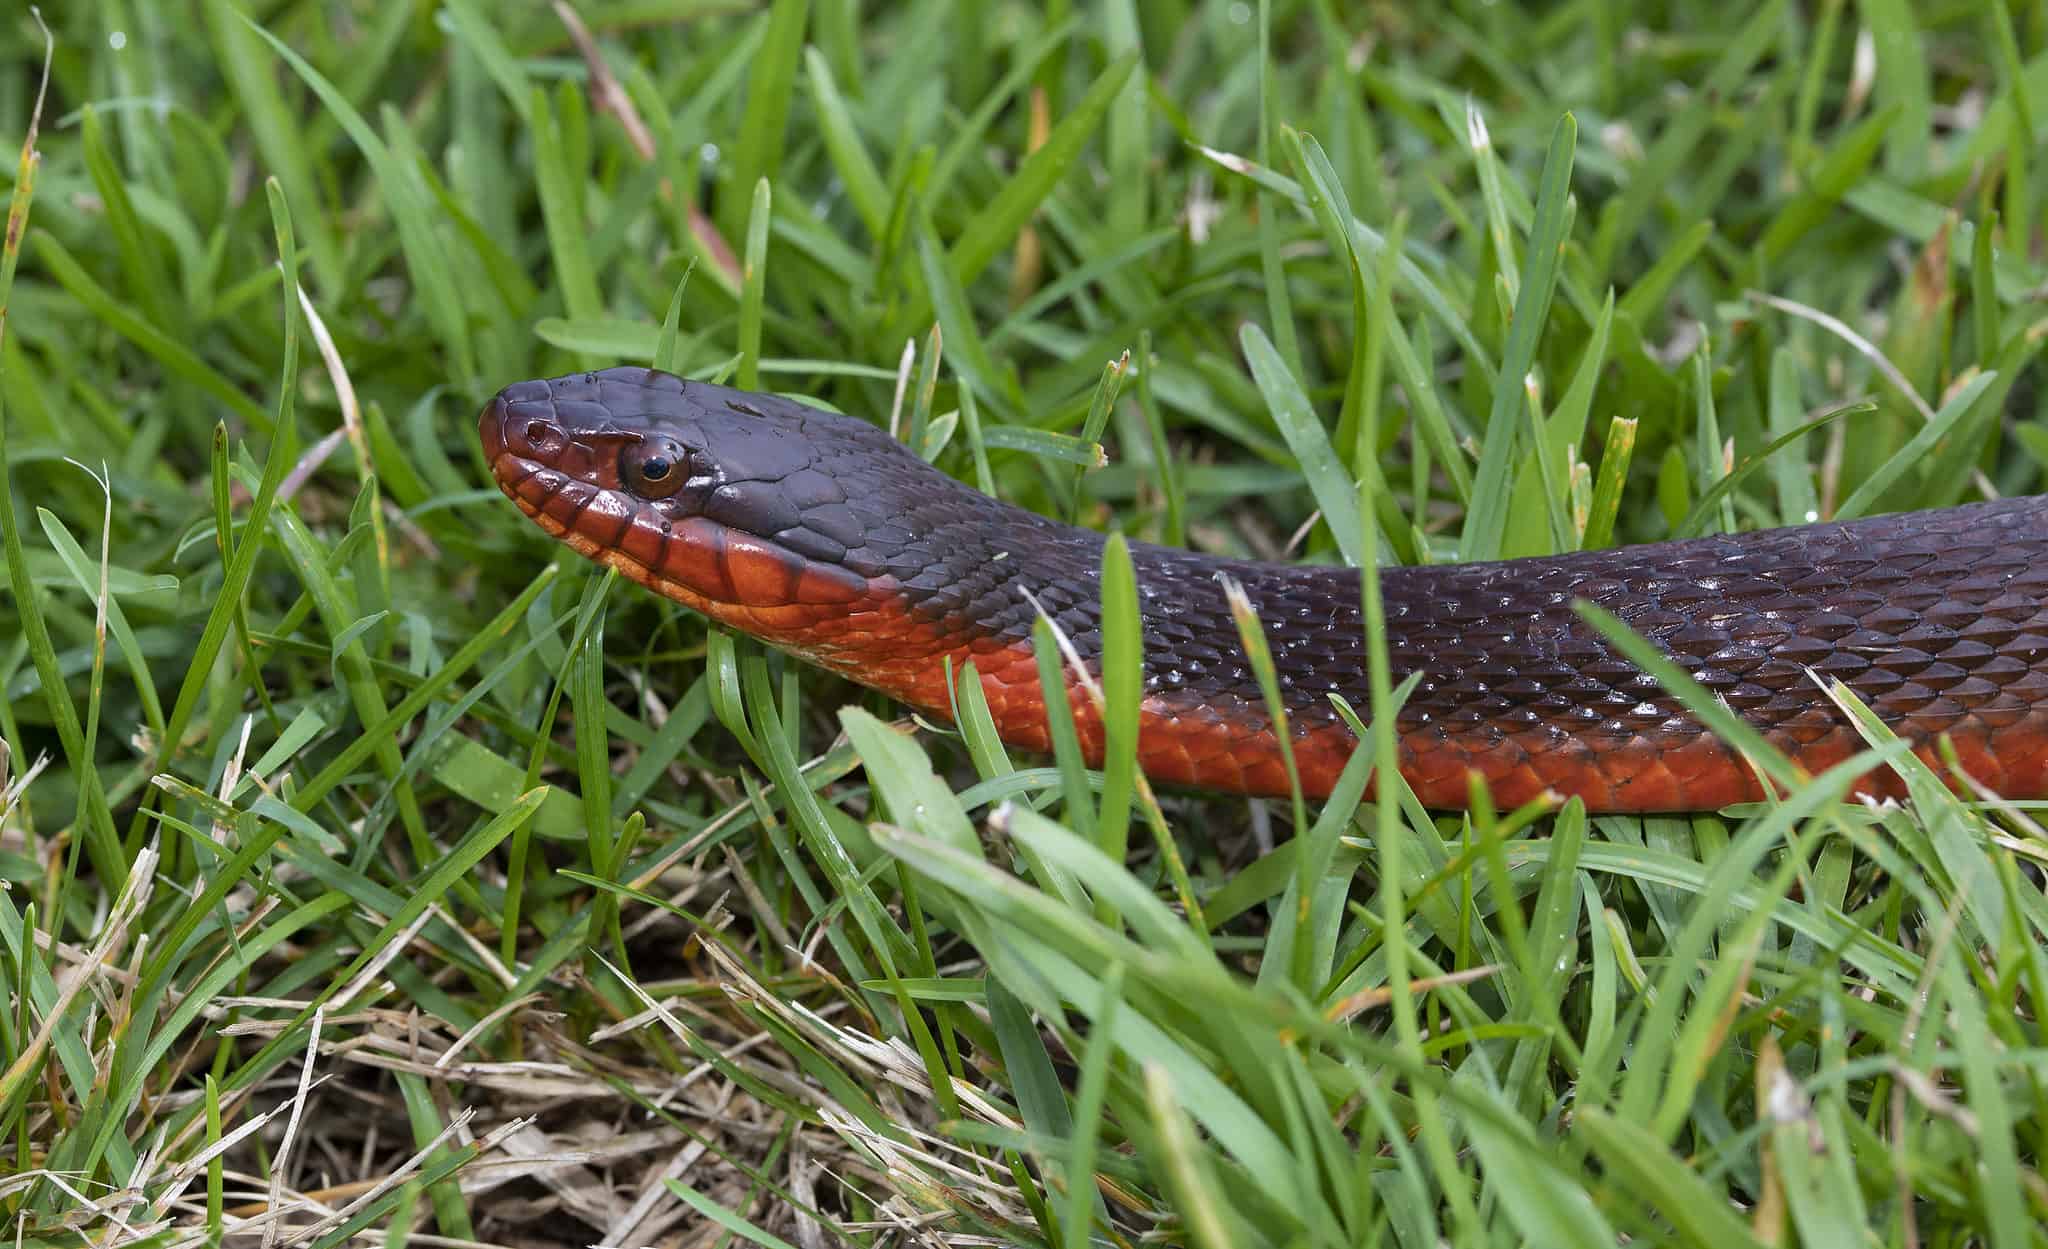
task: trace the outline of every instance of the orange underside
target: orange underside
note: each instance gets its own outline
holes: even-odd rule
[[[1581,798],[1592,812],[1637,813],[1709,810],[1764,797],[1756,769],[1707,732],[1627,738],[1576,736],[1553,730],[1530,732],[1485,725],[1457,734],[1431,727],[1404,727],[1397,737],[1398,770],[1424,807],[1458,810],[1470,805],[1472,781],[1481,781],[1498,808],[1514,807],[1548,794]],[[851,657],[838,637],[826,665],[941,719],[951,719],[944,660],[949,654],[956,674],[972,659],[996,726],[1006,742],[1025,750],[1048,751],[1050,743],[1035,657],[1028,646],[985,640],[947,647],[940,632],[885,609],[874,614],[892,622],[885,639]],[[1276,735],[1268,727],[1195,705],[1152,697],[1141,704],[1139,763],[1152,782],[1267,796],[1284,796],[1290,789]],[[2013,797],[2048,796],[2048,708],[1993,731],[1975,720],[1949,730],[1949,739],[1966,773],[1995,792]],[[1295,729],[1292,750],[1303,790],[1311,798],[1327,797],[1357,744],[1348,728],[1339,724]],[[1794,738],[1772,734],[1771,742],[1811,776],[1825,771],[1866,748],[1847,723]],[[1070,673],[1067,684],[1080,742],[1090,766],[1101,766],[1103,724],[1090,695]],[[1877,797],[1903,797],[1903,778],[1887,767],[1860,776],[1852,792]],[[1941,775],[1948,772],[1930,732],[1914,752]]]
[[[957,674],[972,660],[1000,736],[1018,749],[1051,749],[1035,658],[1028,646],[970,632],[954,622],[920,620],[890,583],[864,583],[844,571],[807,569],[780,548],[722,531],[646,549],[639,527],[627,526],[617,545],[603,544],[515,494],[527,514],[576,550],[707,616],[790,651],[943,720],[952,719],[946,660]],[[1482,724],[1454,734],[1439,727],[1403,727],[1397,742],[1399,770],[1423,805],[1444,810],[1466,807],[1475,777],[1502,809],[1549,794],[1581,798],[1595,813],[1707,810],[1763,798],[1756,771],[1707,732],[1616,739]],[[1152,782],[1267,796],[1286,795],[1290,788],[1276,737],[1268,726],[1178,700],[1151,697],[1141,705],[1139,763]],[[2011,797],[2048,796],[2048,707],[1992,729],[1976,718],[1948,730],[1964,771],[1995,792]],[[1327,797],[1357,743],[1347,728],[1339,724],[1296,728],[1293,749],[1303,791],[1312,798]],[[1822,772],[1863,749],[1860,737],[1844,723],[1802,736],[1774,735],[1772,742],[1810,775]],[[1101,765],[1104,729],[1091,697],[1069,672],[1068,691],[1080,742],[1091,766]],[[1898,797],[1904,782],[1888,768],[1862,776],[1855,792]],[[1945,775],[1946,769],[1928,732],[1914,753]],[[752,603],[712,599],[676,579],[683,576]]]
[[[1591,812],[1638,813],[1709,810],[1764,797],[1756,771],[1738,754],[1707,733],[1621,739],[1573,736],[1560,732],[1517,732],[1483,725],[1459,735],[1428,727],[1404,728],[1397,735],[1398,770],[1424,807],[1456,810],[1470,805],[1473,780],[1481,781],[1498,808],[1517,806],[1547,794],[1582,798]],[[1268,726],[1154,698],[1141,705],[1139,763],[1151,781],[1268,796],[1286,795],[1290,789],[1276,734]],[[1975,723],[1948,733],[1963,770],[1993,791],[2012,797],[2048,796],[2048,710],[1993,732]],[[1025,749],[1050,749],[1034,658],[1027,647],[973,656],[996,724],[1005,740]],[[1304,794],[1326,798],[1358,743],[1348,728],[1340,725],[1296,729],[1292,747]],[[1861,738],[1845,724],[1799,742],[1777,735],[1771,742],[1810,775],[1825,771],[1866,748]],[[1070,679],[1069,692],[1079,738],[1091,766],[1101,765],[1103,723],[1088,695]],[[895,696],[944,716],[943,678],[917,680]],[[1887,767],[1860,776],[1852,792],[1878,797],[1903,796],[1904,780]],[[1931,738],[1913,752],[1943,776],[1948,770]]]
[[[1508,809],[1553,792],[1561,799],[1577,796],[1595,813],[1711,810],[1764,797],[1756,770],[1709,733],[1627,738],[1577,737],[1554,731],[1518,732],[1484,724],[1459,735],[1429,727],[1404,729],[1397,737],[1398,769],[1422,805],[1440,810],[1468,807],[1474,778],[1483,783],[1496,806]],[[862,613],[872,632],[853,638],[836,629],[783,641],[827,666],[944,721],[951,718],[945,658],[957,674],[972,660],[998,732],[1013,747],[1042,752],[1051,748],[1035,657],[1028,646],[977,638],[963,645],[885,601]],[[1153,697],[1141,704],[1139,763],[1152,782],[1267,796],[1284,796],[1290,789],[1276,735],[1263,723],[1251,723],[1198,706]],[[2048,795],[2048,708],[1994,732],[1978,724],[1950,730],[1949,739],[1966,773],[1995,792],[2016,797]],[[1347,726],[1296,728],[1292,751],[1305,795],[1326,798],[1357,744]],[[1779,734],[1771,742],[1810,775],[1821,773],[1860,752],[1866,743],[1845,723],[1799,741]],[[1090,766],[1101,766],[1104,737],[1102,721],[1090,695],[1069,671],[1067,686],[1079,740]],[[1853,792],[1879,797],[1903,796],[1904,781],[1888,768],[1862,775]],[[1930,735],[1914,752],[1939,773],[1948,772]],[[766,635],[768,622],[721,610],[728,624]]]

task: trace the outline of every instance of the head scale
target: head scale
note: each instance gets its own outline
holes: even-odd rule
[[[888,434],[862,422],[784,400],[690,381],[649,369],[627,367],[514,384],[497,394],[478,418],[480,440],[497,483],[536,523],[577,550],[697,610],[774,641],[812,628],[822,615],[868,593],[882,568],[864,555],[869,515],[843,479],[881,456],[909,458]]]

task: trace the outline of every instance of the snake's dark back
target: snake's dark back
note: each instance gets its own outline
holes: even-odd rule
[[[1691,675],[1811,771],[1833,765],[1864,746],[1821,686],[1839,678],[1900,734],[1927,744],[1946,731],[1977,779],[2006,794],[2048,791],[2048,503],[2033,497],[1934,511],[1494,563],[1383,570],[1384,613],[1394,681],[1422,673],[1398,720],[1404,774],[1428,804],[1463,805],[1471,772],[1486,778],[1498,802],[1523,801],[1547,788],[1582,796],[1597,810],[1705,809],[1762,796],[1752,769],[1709,735],[1650,677],[1617,653],[1573,607],[1575,599],[1598,604],[1659,645]],[[1358,574],[1350,570],[1221,560],[1135,543],[1151,703],[1182,749],[1147,765],[1171,778],[1272,793],[1286,788],[1276,750],[1255,748],[1271,725],[1219,585],[1224,575],[1244,585],[1269,640],[1309,789],[1325,790],[1349,753],[1352,737],[1325,695],[1338,692],[1363,714],[1370,704]],[[1019,558],[989,561],[976,552],[933,559],[944,605],[910,595],[911,611],[948,620],[946,631],[1025,645],[1034,603],[1043,605],[1090,660],[1098,654],[1099,537],[1011,518]],[[1868,777],[1866,790],[1894,792],[1896,777]]]

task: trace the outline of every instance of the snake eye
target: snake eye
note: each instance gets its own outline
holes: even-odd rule
[[[683,470],[687,453],[667,439],[663,438],[629,448],[623,458],[621,475],[627,487],[643,497],[653,499],[665,498],[673,494],[684,484],[687,475]]]

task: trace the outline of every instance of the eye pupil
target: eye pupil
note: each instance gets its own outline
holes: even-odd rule
[[[650,481],[659,481],[667,477],[671,469],[671,463],[667,458],[660,456],[652,456],[644,461],[641,468],[641,474],[644,479]]]

